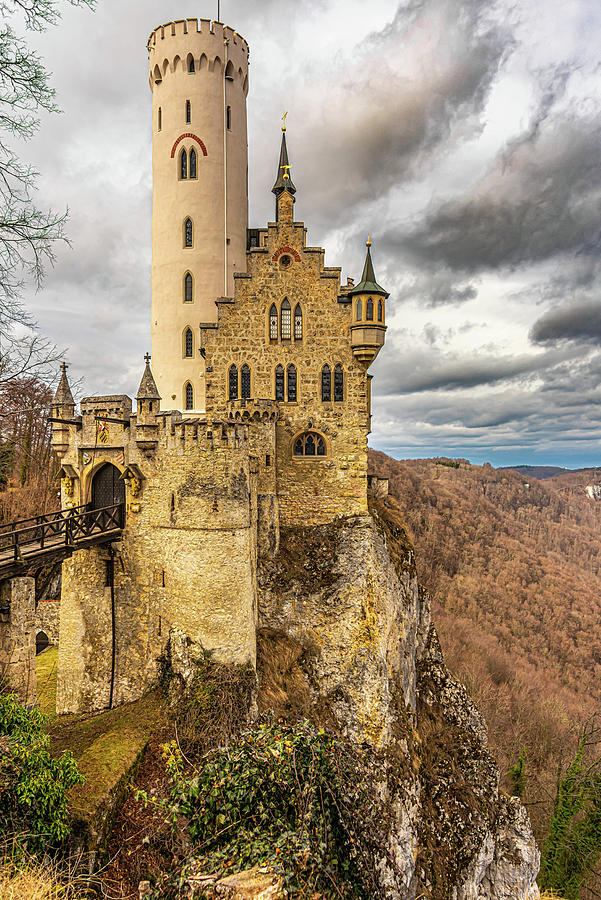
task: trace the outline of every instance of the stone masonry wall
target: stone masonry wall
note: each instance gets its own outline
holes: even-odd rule
[[[7,683],[8,688],[17,693],[24,703],[34,703],[36,698],[35,637],[35,579],[28,577],[19,577],[3,582],[0,586],[0,680]]]

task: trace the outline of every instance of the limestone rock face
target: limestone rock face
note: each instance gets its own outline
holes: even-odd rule
[[[399,511],[393,500],[381,498],[371,504],[371,515],[342,519],[330,525],[282,529],[279,556],[261,560],[258,572],[259,597],[257,662],[259,677],[259,709],[273,708],[281,716],[312,715],[362,746],[370,745],[387,758],[387,776],[376,792],[387,822],[388,848],[377,867],[383,895],[396,900],[510,900],[535,900],[540,896],[535,882],[540,859],[525,811],[516,798],[505,798],[499,791],[499,772],[487,749],[486,725],[464,689],[447,671],[431,619],[428,594],[418,587],[412,547],[404,531]]]

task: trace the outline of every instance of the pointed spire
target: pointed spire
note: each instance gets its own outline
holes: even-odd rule
[[[290,175],[290,168],[286,140],[286,129],[285,120],[287,113],[285,113],[283,117],[281,150],[277,176],[272,191],[277,197],[286,190],[292,194],[296,194],[296,188]]]
[[[348,295],[353,295],[363,293],[379,294],[387,298],[390,294],[377,284],[371,254],[371,249],[372,243],[368,234],[366,245],[367,251],[362,277],[360,283],[353,288]]]
[[[54,403],[62,405],[74,405],[74,399],[70,387],[66,372],[68,367],[66,363],[62,362],[61,365],[61,375],[57,389],[54,398]]]
[[[150,354],[146,354],[144,358],[146,363],[145,368],[136,397],[136,400],[159,400],[161,399],[153,376],[150,367],[150,362],[151,358]]]

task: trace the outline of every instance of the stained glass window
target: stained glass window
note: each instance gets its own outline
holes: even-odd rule
[[[193,246],[193,226],[192,222],[189,217],[185,222],[185,247],[189,248]]]
[[[362,318],[362,302],[360,298],[358,298],[356,304],[356,318],[359,322]]]
[[[241,369],[241,397],[247,399],[251,397],[251,375],[249,366],[245,364]]]
[[[277,340],[278,336],[278,317],[276,305],[272,303],[269,314],[269,334],[270,340]]]
[[[325,442],[322,436],[315,432],[305,432],[295,440],[293,451],[294,456],[300,457],[307,456],[326,456],[326,447]]]
[[[233,400],[238,398],[238,372],[236,366],[232,365],[229,370],[229,399]]]
[[[281,308],[281,329],[280,334],[282,340],[291,340],[291,306],[288,300],[284,299]]]
[[[192,385],[188,382],[185,387],[185,402],[186,410],[192,410],[194,407],[194,402],[193,389]]]
[[[297,402],[297,372],[294,365],[290,364],[287,370],[287,396],[288,402]]]
[[[285,397],[285,374],[282,366],[278,364],[275,374],[275,397],[276,401],[284,401]]]
[[[342,402],[344,399],[344,374],[341,365],[336,365],[334,372],[334,402]]]
[[[326,364],[322,369],[322,383],[321,387],[322,395],[322,402],[331,402],[331,371],[330,366]]]
[[[383,321],[383,302],[381,298],[378,303],[378,321],[381,322]]]
[[[294,340],[302,340],[303,334],[303,325],[302,310],[299,303],[295,306],[294,317]]]
[[[373,321],[374,306],[373,305],[373,297],[368,297],[366,304],[366,319],[369,321]]]
[[[196,152],[193,147],[190,151],[189,161],[190,175],[191,180],[197,178],[197,156]]]
[[[185,332],[185,357],[193,357],[193,335],[191,329],[187,328]]]
[[[185,274],[184,283],[184,302],[193,302],[193,280],[192,276],[189,272]]]
[[[187,153],[185,149],[182,149],[180,157],[180,175],[181,179],[187,179],[188,175],[187,157]]]

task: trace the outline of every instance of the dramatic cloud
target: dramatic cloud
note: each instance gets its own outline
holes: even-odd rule
[[[575,304],[563,308],[551,310],[536,321],[530,332],[530,337],[533,342],[542,344],[565,340],[575,340],[600,344],[601,340],[601,301]]]

